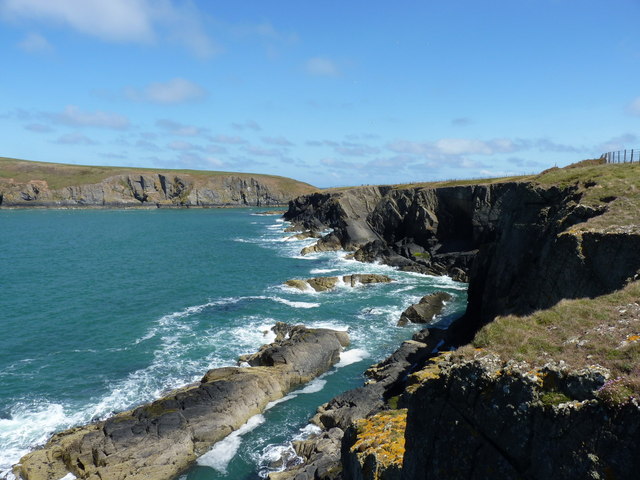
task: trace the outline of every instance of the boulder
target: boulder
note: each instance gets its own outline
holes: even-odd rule
[[[418,304],[411,305],[402,313],[397,326],[403,326],[409,323],[428,323],[432,321],[434,317],[442,311],[447,301],[451,299],[451,295],[445,292],[436,292],[423,297]]]

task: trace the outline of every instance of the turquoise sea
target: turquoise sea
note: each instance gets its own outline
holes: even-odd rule
[[[289,446],[289,442],[313,430],[308,421],[318,406],[344,390],[362,385],[362,371],[391,352],[420,327],[401,328],[395,325],[403,309],[427,293],[444,289],[455,296],[438,322],[445,324],[464,310],[467,287],[446,277],[432,277],[400,272],[385,266],[344,260],[344,252],[330,252],[301,257],[298,252],[313,240],[290,240],[280,217],[259,215],[260,209],[202,209],[198,210],[3,210],[0,217],[0,478],[31,448],[44,443],[52,433],[110,415],[146,402],[178,386],[197,380],[210,368],[233,365],[239,355],[255,351],[270,337],[264,332],[277,321],[343,329],[350,331],[352,343],[337,367],[284,399],[218,444],[180,479],[256,479],[267,474],[270,461]],[[368,272],[385,273],[395,282],[319,293],[300,292],[282,285],[287,279]]]

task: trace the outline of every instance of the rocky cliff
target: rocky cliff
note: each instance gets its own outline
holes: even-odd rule
[[[554,169],[521,182],[433,187],[372,187],[306,196],[292,202],[285,217],[301,229],[333,229],[309,251],[341,248],[352,251],[356,259],[367,261],[379,260],[399,268],[431,274],[448,274],[469,281],[468,310],[440,339],[440,350],[463,346],[455,355],[438,356],[437,351],[412,364],[403,390],[385,391],[375,408],[346,430],[342,443],[343,479],[402,479],[587,478],[635,478],[638,468],[640,429],[640,369],[640,306],[638,302],[640,262],[640,166],[586,165],[578,168]],[[402,434],[407,416],[404,451],[384,447],[385,440]],[[408,409],[387,415],[382,412],[400,407]]]
[[[260,206],[283,205],[298,195],[314,191],[313,186],[282,177],[234,173],[161,170],[98,167],[85,167],[70,165],[47,164],[6,159],[0,159],[0,207],[202,207],[225,206]]]

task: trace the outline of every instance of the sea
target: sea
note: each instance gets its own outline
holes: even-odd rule
[[[421,326],[396,327],[401,311],[430,292],[445,291],[454,296],[434,324],[443,328],[465,311],[467,285],[447,278],[401,272],[385,265],[360,263],[345,258],[345,252],[326,252],[300,256],[300,250],[316,240],[296,240],[284,229],[289,225],[277,215],[263,215],[264,208],[232,209],[84,210],[0,210],[0,477],[9,476],[10,467],[31,450],[44,444],[54,432],[101,419],[150,401],[175,388],[198,380],[211,368],[235,365],[240,355],[253,352],[274,338],[269,329],[277,321],[349,331],[351,343],[333,369],[293,392],[213,447],[178,480],[259,479],[278,469],[278,457],[293,454],[291,441],[305,438],[317,429],[308,423],[318,407],[342,391],[363,385],[363,371],[391,353]],[[340,286],[329,292],[300,291],[283,285],[287,279],[343,275],[357,273],[379,273],[392,277],[392,283],[352,287]]]

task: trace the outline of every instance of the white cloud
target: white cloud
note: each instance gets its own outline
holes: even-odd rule
[[[37,33],[31,32],[26,35],[26,36],[18,45],[21,49],[29,53],[49,53],[53,51],[53,48],[46,38],[41,35]]]
[[[202,21],[202,13],[190,2],[175,3],[171,0],[4,0],[0,5],[0,14],[8,20],[36,21],[57,24],[109,42],[153,44],[157,42],[159,37],[166,41],[181,44],[198,56],[208,58],[219,52],[218,48],[205,32]]]
[[[206,90],[202,87],[191,81],[181,78],[175,78],[165,82],[160,82],[152,83],[141,89],[130,87],[125,88],[125,97],[131,100],[163,104],[173,104],[194,101],[202,98],[206,96]]]
[[[199,150],[202,148],[189,142],[181,141],[173,141],[168,144],[167,147],[172,150],[182,151],[195,150]]]
[[[401,140],[393,142],[387,145],[387,148],[397,153],[431,156],[435,156],[439,155],[450,156],[468,155],[472,154],[487,155],[512,152],[518,150],[522,146],[508,139],[496,139],[485,141],[473,139],[455,138],[446,138],[431,142],[418,142]]]
[[[68,26],[80,32],[101,38],[109,41],[130,42],[151,42],[154,36],[149,2],[142,0],[54,0],[5,0],[2,5],[2,12],[7,16],[15,18],[51,21]]]
[[[633,101],[630,102],[627,108],[627,111],[631,114],[640,116],[640,97],[636,97]]]
[[[342,75],[336,64],[331,60],[327,58],[319,57],[315,57],[308,60],[305,65],[305,69],[308,74],[315,76],[321,76],[336,77]]]
[[[73,126],[84,127],[96,127],[120,130],[127,129],[130,125],[128,118],[124,116],[114,113],[98,111],[94,112],[83,112],[76,106],[68,105],[62,113],[49,113],[44,115],[56,123]]]

